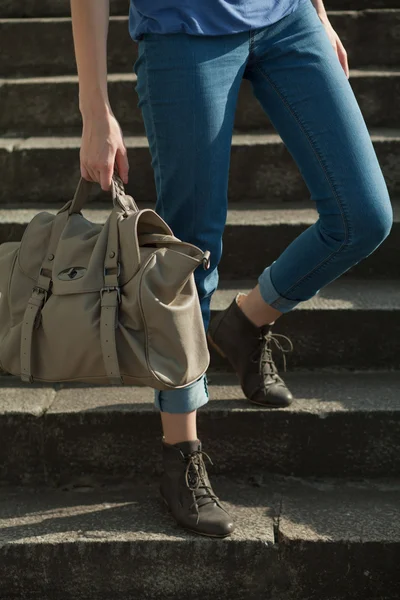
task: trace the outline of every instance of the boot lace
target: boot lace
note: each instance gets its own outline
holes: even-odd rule
[[[197,524],[198,524],[200,516],[199,508],[211,502],[219,505],[218,498],[214,493],[207,480],[207,473],[205,464],[203,459],[203,455],[208,459],[211,465],[214,465],[208,454],[202,451],[197,451],[184,457],[187,461],[187,465],[185,473],[185,481],[187,486],[192,493],[194,500],[189,510],[191,510],[195,506],[197,514]]]
[[[293,344],[289,338],[281,334],[272,334],[270,329],[265,333],[263,332],[260,337],[260,343],[261,347],[260,356],[260,371],[263,376],[264,380],[270,378],[277,382],[281,382],[276,365],[275,364],[272,353],[272,344],[274,344],[276,349],[280,351],[283,359],[284,370],[286,373],[286,354],[293,351]],[[282,341],[287,343],[286,347],[280,342]]]

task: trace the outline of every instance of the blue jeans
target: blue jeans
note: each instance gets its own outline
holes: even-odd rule
[[[211,297],[218,284],[218,266],[222,251],[222,239],[227,213],[227,195],[231,140],[239,88],[243,78],[250,80],[254,93],[298,165],[319,213],[318,221],[295,239],[276,261],[265,269],[258,279],[264,301],[282,313],[290,312],[299,302],[305,301],[375,250],[388,235],[392,224],[392,209],[384,179],[363,118],[351,88],[311,1],[303,4],[292,14],[263,29],[223,36],[190,36],[186,34],[147,34],[139,43],[139,55],[134,67],[138,78],[137,90],[152,157],[157,193],[156,210],[170,225],[176,236],[211,252],[211,268],[207,271],[197,269],[195,276],[205,327],[209,324]],[[206,380],[202,379],[187,388],[156,393],[156,406],[161,410],[174,413],[190,412],[205,404],[208,399]]]

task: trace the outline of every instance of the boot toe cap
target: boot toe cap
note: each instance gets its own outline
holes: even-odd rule
[[[267,390],[259,390],[250,400],[255,403],[261,405],[279,408],[284,408],[290,406],[293,400],[293,396],[289,389],[285,386],[280,384],[274,384],[269,386]]]
[[[222,509],[217,506],[212,510],[201,516],[198,523],[192,523],[190,527],[191,530],[211,537],[226,537],[233,533],[235,526],[232,518]]]

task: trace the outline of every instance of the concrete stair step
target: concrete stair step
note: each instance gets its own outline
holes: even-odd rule
[[[8,78],[0,80],[0,130],[5,135],[20,135],[24,138],[28,135],[81,135],[82,121],[78,106],[78,77],[74,75],[52,77]],[[400,126],[400,104],[394,100],[400,96],[400,70],[365,70],[352,70],[350,80],[368,126],[373,127],[393,127]],[[135,91],[136,75],[122,73],[109,75],[109,93],[111,104],[125,135],[144,135],[145,132],[140,110],[137,105],[137,96]],[[236,116],[235,129],[243,132],[272,129],[270,122],[252,93],[250,83],[244,79],[241,88]],[[59,114],[63,115],[62,122]]]
[[[3,174],[0,192],[0,204],[14,203],[67,201],[72,197],[80,176],[79,156],[81,137],[56,137],[0,138],[0,170]],[[298,201],[308,196],[307,189],[295,163],[278,135],[269,133],[234,134],[232,146],[229,193],[231,202],[266,200],[273,201]],[[146,136],[126,136],[125,140],[132,169],[127,191],[141,202],[152,201],[155,197],[154,178]],[[400,129],[371,129],[372,139],[390,191],[393,196],[400,195]]]
[[[268,479],[252,486],[248,481],[231,481],[213,478],[215,489],[234,518],[237,528],[232,537],[221,540],[197,537],[177,527],[159,498],[156,484],[143,484],[109,489],[97,488],[78,491],[3,491],[0,502],[0,573],[3,597],[33,600],[107,599],[124,600],[136,598],[187,600],[233,600],[274,598],[303,600],[339,598],[349,600],[397,600],[400,581],[399,561],[400,557],[400,482],[395,480],[384,482],[319,481]]]
[[[81,116],[78,109],[78,78],[74,75],[53,77],[11,78],[0,80],[0,130],[8,134],[39,134],[81,134]],[[367,122],[372,127],[396,126],[400,120],[400,110],[393,100],[400,94],[400,71],[395,69],[379,71],[360,69],[351,71],[351,83]],[[109,92],[112,106],[123,128],[126,135],[144,134],[144,128],[134,89],[136,82],[135,74],[109,74]],[[244,80],[239,98],[235,127],[237,131],[244,131],[273,128],[253,94],[249,82]],[[63,123],[59,118],[59,113],[63,113]]]
[[[219,475],[277,474],[312,477],[397,477],[400,469],[400,372],[348,372],[334,371],[285,373],[285,378],[296,399],[287,409],[267,409],[251,403],[245,399],[234,375],[209,371],[210,402],[198,411],[199,436],[214,462],[213,472]],[[133,387],[95,387],[80,385],[23,385],[15,378],[2,376],[0,380],[0,485],[66,485],[85,486],[158,476],[161,471],[160,445],[161,435],[160,417],[154,406],[154,392],[149,388]]]
[[[224,237],[224,252],[220,267],[220,275],[222,279],[230,280],[237,279],[255,279],[267,265],[272,263],[290,243],[317,219],[317,212],[308,202],[271,204],[243,204],[232,204],[229,210]],[[397,257],[400,237],[400,200],[394,200],[393,204],[394,212],[394,224],[391,234],[378,250],[369,257],[350,270],[346,276],[357,277],[400,278],[399,262]],[[26,227],[38,212],[44,210],[54,213],[62,206],[44,205],[23,207],[10,205],[0,209],[0,243],[20,240]],[[104,223],[110,212],[110,200],[106,203],[91,205],[84,212],[86,218],[93,222]],[[154,204],[141,204],[140,208],[150,207],[154,208]]]
[[[400,345],[398,341],[400,333],[400,285],[399,281],[360,280],[348,278],[342,278],[323,289],[319,294],[309,301],[299,305],[296,309],[282,318],[275,327],[276,332],[291,338],[294,344],[294,351],[287,356],[288,369],[307,368],[393,369],[400,369]],[[256,280],[249,282],[221,281],[219,290],[214,294],[211,306],[213,315],[227,307],[239,291],[249,292]],[[211,364],[213,368],[226,370],[228,366],[226,361],[213,351]]]
[[[10,19],[0,19],[0,53],[1,59],[0,76],[10,76],[59,75],[77,72],[73,48],[71,21],[67,16],[58,18]],[[331,22],[340,35],[347,49],[352,68],[374,65],[399,67],[400,47],[398,43],[398,31],[400,20],[400,9],[373,9],[364,11],[334,11],[330,13]],[[110,19],[108,54],[110,72],[132,72],[133,63],[137,55],[137,45],[131,40],[128,30],[128,16],[115,16]],[[371,40],[382,40],[382,43],[371,44]],[[16,44],[15,41],[24,39],[24,43]]]
[[[2,0],[2,4],[0,10],[0,17],[5,18],[21,18],[44,17],[67,17],[71,15],[70,4],[70,0],[43,0],[39,3],[34,0],[26,0],[22,3],[15,0]],[[110,0],[110,14],[115,15],[128,15],[130,0]],[[378,2],[383,0],[375,0]]]
[[[42,0],[39,4],[34,0],[24,0],[23,4],[17,0],[2,0],[2,4],[0,8],[0,18],[60,17],[65,17],[70,15],[70,0]],[[326,0],[325,5],[329,10],[358,9],[387,8],[400,8],[400,0]],[[110,10],[112,15],[126,15],[129,9],[129,0],[112,0],[110,3]]]

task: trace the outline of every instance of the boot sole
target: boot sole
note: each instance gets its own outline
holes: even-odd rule
[[[203,536],[203,537],[207,537],[219,539],[223,539],[230,536],[233,532],[223,535],[208,534],[194,530],[191,529],[185,526],[180,524],[174,519],[177,524],[183,529],[192,533]],[[172,517],[172,512],[166,500],[162,494],[160,492],[160,495],[166,506],[168,510]]]
[[[269,404],[258,402],[256,402],[248,398],[246,398],[248,401],[254,404],[259,406],[263,406],[265,408],[279,409],[280,408],[287,408],[292,402],[292,401],[288,404]],[[213,340],[210,334],[211,333],[207,333],[207,338],[211,346],[225,359],[234,367],[228,358],[215,342]]]
[[[292,403],[294,401],[291,401],[287,404],[266,404],[261,402],[257,402],[249,399],[247,399],[249,402],[258,406],[261,406],[265,408],[280,409],[288,408]]]

